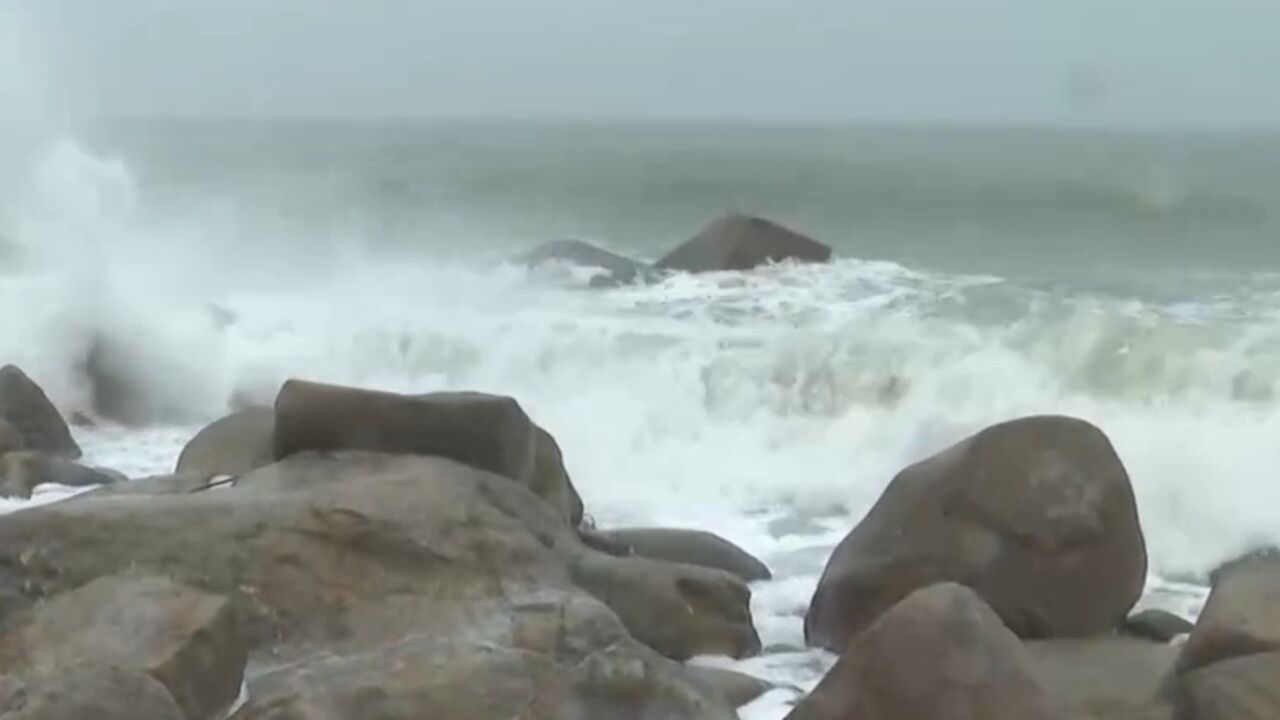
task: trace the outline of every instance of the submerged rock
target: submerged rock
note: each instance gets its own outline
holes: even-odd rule
[[[745,271],[770,263],[789,261],[824,263],[831,259],[832,251],[830,247],[766,219],[738,214],[728,214],[717,219],[705,227],[694,237],[659,260],[655,266],[660,269],[692,272]]]
[[[883,614],[851,644],[817,688],[787,716],[789,720],[1059,720],[1033,669],[1030,656],[996,614],[971,590],[955,584],[938,584],[914,592]]]
[[[42,389],[17,366],[7,365],[0,369],[0,418],[6,421],[20,434],[24,448],[74,460],[81,456],[81,450],[72,437],[68,426]]]
[[[608,287],[633,283],[653,278],[655,273],[649,266],[604,249],[585,241],[574,239],[566,239],[546,243],[521,256],[517,261],[531,268],[555,262],[604,271],[589,282],[592,287]]]
[[[626,528],[593,533],[602,541],[609,544],[621,554],[631,555],[723,570],[733,574],[748,582],[770,579],[771,574],[767,566],[738,546],[714,534],[705,531],[663,528]]]
[[[280,460],[302,451],[360,450],[387,453],[404,453],[444,457],[509,478],[528,488],[558,511],[568,524],[578,527],[584,515],[581,500],[564,467],[560,451],[551,435],[535,425],[517,401],[509,397],[472,392],[448,392],[419,395],[405,395],[291,380],[283,385],[275,404],[274,457]]]
[[[953,581],[972,587],[1018,635],[1028,638],[1083,636],[1113,632],[1140,596],[1146,578],[1147,558],[1133,493],[1125,469],[1106,436],[1089,422],[1064,417],[1040,416],[995,425],[929,459],[906,468],[895,477],[870,512],[838,546],[827,565],[806,615],[806,635],[810,644],[838,651],[889,607],[914,590],[936,582]]]

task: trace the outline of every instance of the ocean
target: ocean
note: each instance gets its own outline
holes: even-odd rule
[[[803,648],[802,615],[828,555],[898,470],[993,422],[1034,413],[1066,413],[1093,421],[1108,433],[1132,476],[1152,564],[1146,603],[1194,616],[1204,599],[1207,572],[1240,552],[1280,538],[1280,133],[1170,133],[988,127],[496,122],[259,122],[129,121],[86,127],[6,161],[0,223],[0,360],[22,365],[68,415],[96,413],[87,360],[112,379],[111,404],[126,421],[75,429],[90,461],[138,476],[169,471],[189,435],[236,404],[270,401],[283,379],[297,377],[394,390],[472,389],[513,395],[558,438],[590,516],[601,526],[668,525],[716,531],[767,561],[777,579],[754,586],[753,615],[770,654],[732,666],[802,687],[814,684],[834,658]],[[567,268],[526,269],[509,259],[545,241],[577,236],[642,259],[655,259],[727,209],[761,214],[833,245],[838,260],[827,266],[774,266],[753,272],[674,277],[649,286],[589,290],[587,273]],[[750,720],[782,718],[789,694],[781,691],[741,711]],[[68,490],[44,487],[32,503],[56,501]]]

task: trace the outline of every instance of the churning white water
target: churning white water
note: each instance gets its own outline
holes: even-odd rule
[[[130,167],[62,142],[32,171],[26,194],[10,206],[0,253],[0,359],[26,368],[67,414],[95,412],[84,362],[94,346],[144,424],[76,430],[91,461],[137,476],[169,471],[189,434],[239,401],[270,401],[281,381],[292,376],[393,390],[474,389],[513,395],[558,438],[590,514],[599,525],[685,525],[719,532],[767,561],[778,578],[754,587],[755,620],[770,654],[735,666],[806,688],[818,679],[832,658],[803,650],[801,617],[830,550],[864,513],[897,470],[991,423],[1031,413],[1066,413],[1092,420],[1109,434],[1134,479],[1153,575],[1147,601],[1193,615],[1204,596],[1198,585],[1212,566],[1258,544],[1280,542],[1274,509],[1280,506],[1280,279],[1243,274],[1228,290],[1142,300],[1138,295],[936,272],[845,255],[830,267],[772,267],[751,273],[678,277],[647,287],[589,291],[583,273],[554,268],[529,271],[491,259],[439,260],[428,252],[380,253],[353,236],[314,249],[298,238],[262,237],[229,253],[208,239],[225,219],[195,217],[140,220]],[[742,710],[746,718],[781,718],[792,694],[780,691]],[[47,487],[32,502],[50,502],[61,493]]]

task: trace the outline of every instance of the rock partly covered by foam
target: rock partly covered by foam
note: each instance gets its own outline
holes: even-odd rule
[[[274,462],[274,430],[275,414],[273,408],[246,408],[215,421],[197,433],[185,446],[179,457],[175,471],[179,474],[240,475]]]
[[[768,264],[789,261],[819,263],[828,262],[832,256],[832,248],[806,236],[763,218],[737,214],[728,214],[713,221],[691,239],[659,260],[654,266],[660,269],[691,272],[744,271]]]
[[[938,584],[914,592],[883,614],[845,650],[837,663],[812,693],[797,705],[786,720],[1058,720],[1020,640],[1007,629],[998,616],[972,591],[956,584]]]
[[[1212,591],[1183,650],[1178,666],[1179,673],[1184,673],[1238,656],[1280,651],[1280,551],[1272,549],[1251,554],[1225,565],[1214,572]]]
[[[567,522],[576,527],[583,518],[582,502],[564,467],[560,450],[553,437],[533,422],[514,398],[475,392],[447,392],[418,395],[406,395],[290,380],[281,389],[275,402],[274,457],[279,460],[304,451],[361,450],[388,453],[405,453],[444,457],[509,478],[528,488],[558,511]]]
[[[771,572],[765,564],[736,545],[712,533],[697,530],[664,528],[624,528],[593,533],[596,540],[605,543],[616,553],[718,569],[731,573],[749,582],[771,579]]]
[[[81,450],[74,440],[66,423],[42,389],[17,366],[7,365],[0,369],[0,418],[7,422],[21,438],[23,448],[72,459],[81,457]]]
[[[48,455],[36,451],[22,450],[0,455],[0,496],[20,498],[30,498],[35,488],[43,484],[55,484],[70,487],[80,487],[115,484],[128,478],[113,471],[85,466],[67,459]]]
[[[1106,436],[1089,422],[1064,417],[1040,416],[995,425],[932,458],[907,468],[895,477],[870,512],[839,545],[827,565],[806,615],[806,635],[811,644],[834,650],[842,648],[881,613],[918,588],[943,580],[970,585],[1019,636],[1034,638],[1099,634],[1114,631],[1140,596],[1145,580],[1147,559],[1133,492],[1125,469]]]
[[[574,239],[566,239],[544,243],[518,258],[518,262],[532,268],[554,263],[559,263],[601,271],[589,281],[592,287],[606,287],[633,283],[650,278],[655,273],[649,266],[582,240]]]
[[[164,686],[189,720],[216,720],[222,718],[239,694],[249,649],[227,598],[204,593],[162,578],[135,576],[102,577],[35,607],[0,637],[0,672],[19,673],[33,672],[53,673],[85,663],[144,672]]]

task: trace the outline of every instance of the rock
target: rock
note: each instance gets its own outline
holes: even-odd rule
[[[16,451],[0,456],[0,495],[19,498],[30,498],[35,488],[42,484],[51,483],[71,487],[80,487],[118,483],[128,478],[112,471],[87,467],[74,462],[35,451]]]
[[[2,418],[0,418],[0,457],[7,453],[25,449],[25,441],[21,433],[10,423]]]
[[[620,558],[598,553],[587,552],[579,555],[571,570],[574,582],[614,610],[634,637],[668,657],[681,661],[700,655],[721,655],[738,658],[759,654],[761,643],[750,616],[750,592],[740,578],[723,571],[638,558]]]
[[[956,584],[938,584],[914,592],[885,613],[853,641],[817,688],[786,717],[791,720],[1057,720],[1025,649],[994,612],[972,591]]]
[[[20,683],[21,688],[11,693],[7,702],[0,706],[0,720],[189,720],[161,684],[145,673],[118,667],[81,664],[52,673],[40,673]]]
[[[1167,643],[1182,635],[1190,633],[1194,625],[1182,617],[1167,611],[1156,609],[1150,609],[1135,614],[1128,617],[1121,626],[1121,632],[1134,637]]]
[[[505,658],[518,666],[512,676],[526,677],[530,667],[543,667],[572,702],[601,703],[664,708],[655,693],[701,707],[672,717],[733,717],[716,698],[704,698],[679,676],[679,666],[630,636],[627,629],[644,615],[637,596],[602,602],[574,582],[583,567],[600,588],[653,584],[643,592],[689,636],[683,647],[697,655],[721,651],[731,632],[752,634],[745,583],[726,573],[632,558],[612,558],[588,549],[555,511],[520,483],[443,458],[343,451],[299,454],[236,479],[236,483],[209,491],[142,495],[93,493],[6,516],[0,524],[0,598],[7,598],[6,617],[94,579],[127,571],[151,574],[229,598],[248,635],[255,671],[352,678],[300,689],[294,680],[277,696],[252,690],[252,717],[269,717],[268,696],[301,713],[366,697],[366,678],[386,677],[393,685],[401,645],[430,641],[421,658],[451,649],[477,673],[507,672],[487,663]],[[442,684],[458,675],[416,673],[395,687],[378,685],[369,693],[403,700],[405,713],[464,695],[467,690]],[[467,680],[480,688],[504,681],[477,674]],[[632,672],[632,679],[615,688],[611,676]],[[503,705],[501,718],[520,716],[515,705]],[[581,615],[570,632],[561,625]],[[605,676],[580,675],[593,667]]]
[[[590,283],[592,287],[608,287],[633,283],[649,279],[655,274],[648,266],[581,240],[566,239],[543,244],[519,258],[519,262],[531,268],[537,267],[553,262],[557,262],[582,267],[602,270],[603,274],[595,276]]]
[[[1168,644],[1126,637],[1107,636],[1097,638],[1030,641],[1025,644],[1035,672],[1054,704],[1069,717],[1111,718],[1140,717],[1145,713],[1167,713],[1167,709],[1160,707],[1162,686],[1171,672],[1179,650]]]
[[[505,619],[507,638],[492,645],[455,638],[419,634],[372,653],[336,658],[318,657],[305,665],[265,676],[251,690],[251,700],[232,720],[419,720],[423,718],[456,718],[470,720],[555,720],[607,718],[621,720],[737,720],[731,708],[717,697],[700,693],[685,679],[679,665],[656,657],[628,638],[615,617],[595,601],[550,598],[517,609]]]
[[[517,401],[509,397],[469,392],[404,395],[290,380],[283,385],[275,404],[274,456],[279,460],[301,451],[359,450],[386,453],[402,453],[445,457],[510,479],[533,490],[575,527],[582,522],[581,502],[563,466],[554,438],[533,423]]]
[[[0,368],[0,417],[16,428],[22,437],[25,448],[75,460],[81,456],[81,450],[72,437],[66,423],[40,387],[33,382],[22,370],[11,364]]]
[[[771,574],[767,566],[734,544],[714,534],[705,531],[661,528],[629,528],[594,533],[613,546],[622,549],[624,554],[724,570],[750,582],[771,579]]]
[[[274,411],[270,408],[249,408],[231,414],[216,421],[201,430],[187,443],[179,457],[175,472],[179,474],[240,475],[274,462]]]
[[[1127,473],[1105,435],[1090,423],[1065,417],[1039,416],[995,425],[935,456],[901,471],[859,525],[841,542],[830,559],[806,615],[806,636],[810,644],[838,651],[881,613],[915,589],[940,581],[958,582],[974,589],[1019,637],[1030,638],[1085,636],[1108,633],[1117,627],[1142,593],[1147,565],[1145,546]]]
[[[1213,588],[1179,659],[1178,672],[1184,673],[1238,656],[1280,651],[1280,552],[1266,551],[1252,554],[1224,566],[1213,574]]]
[[[0,639],[0,673],[33,670],[51,673],[84,662],[145,672],[162,684],[189,720],[213,720],[222,718],[240,693],[248,649],[227,599],[203,593],[167,580],[152,577],[120,576],[99,578],[82,587],[60,595],[39,606]]]
[[[108,485],[91,491],[93,495],[99,496],[110,495],[118,496],[122,495],[151,496],[194,493],[229,487],[234,481],[216,479],[204,474],[185,473],[147,477]]]
[[[754,701],[773,688],[771,684],[758,678],[731,670],[707,666],[689,665],[685,669],[691,683],[705,694],[722,698],[730,707],[739,708]]]
[[[1186,673],[1180,681],[1174,718],[1178,720],[1274,720],[1280,717],[1280,651],[1232,658]]]
[[[655,266],[660,269],[694,272],[733,271],[745,271],[767,264],[790,260],[803,262],[824,263],[831,259],[832,251],[830,247],[765,219],[738,214],[728,214],[717,219],[705,227],[694,237],[658,261]]]

